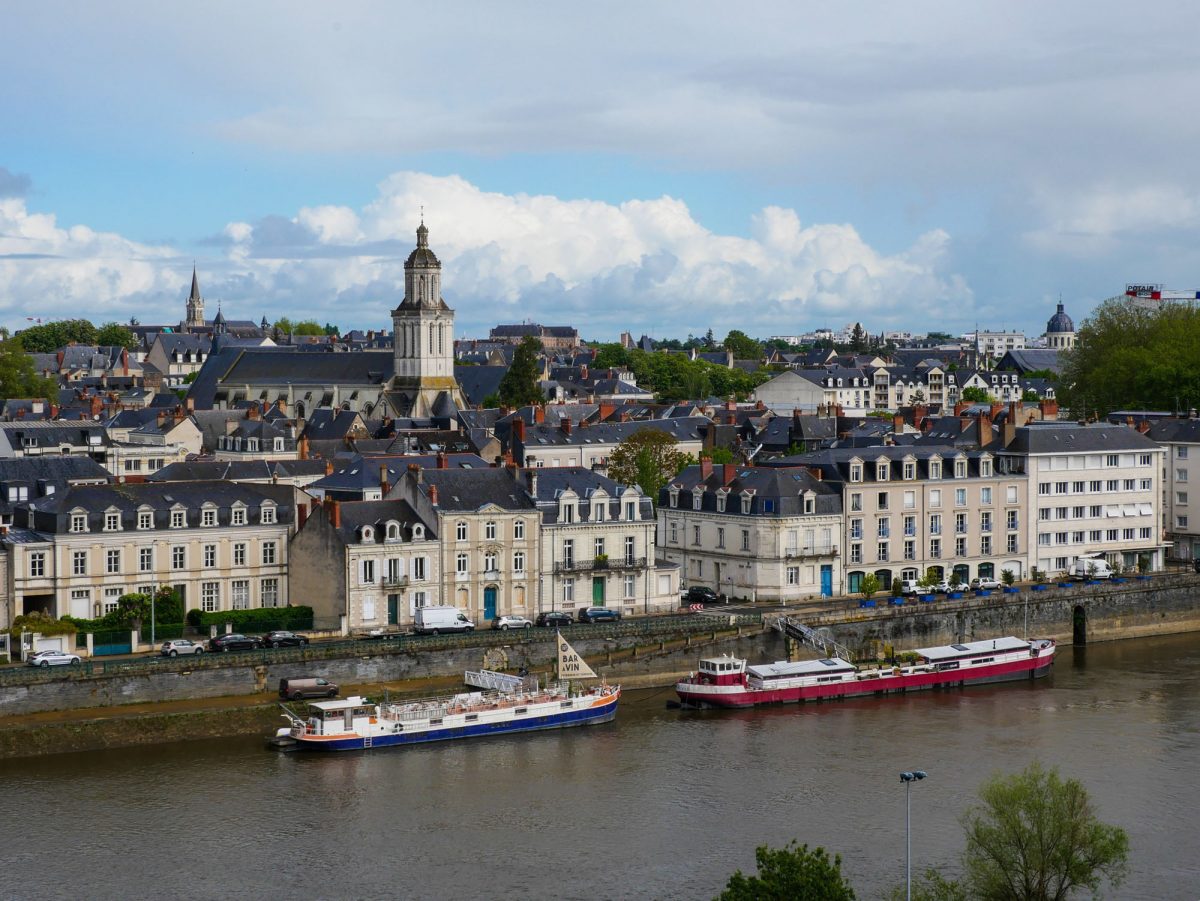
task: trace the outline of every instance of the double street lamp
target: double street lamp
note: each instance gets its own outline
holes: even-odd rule
[[[901,772],[900,779],[905,785],[906,789],[906,901],[911,901],[911,786],[913,782],[923,780],[927,775],[923,770]]]

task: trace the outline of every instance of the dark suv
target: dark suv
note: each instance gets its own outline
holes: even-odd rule
[[[262,648],[261,640],[255,636],[248,636],[237,633],[229,634],[219,635],[209,640],[208,645],[209,650],[215,652],[227,652],[233,650],[250,650]]]
[[[619,611],[604,607],[583,607],[578,612],[578,621],[581,623],[593,623],[609,621],[614,622],[620,621],[621,615]]]
[[[305,647],[309,643],[309,639],[305,636],[287,630],[274,630],[263,635],[261,641],[262,646],[275,648],[289,646]]]
[[[571,625],[574,622],[570,614],[564,611],[547,611],[538,614],[534,623],[539,627]]]
[[[702,586],[691,586],[687,590],[683,598],[683,605],[700,604],[716,604],[721,603],[721,597],[710,588]]]

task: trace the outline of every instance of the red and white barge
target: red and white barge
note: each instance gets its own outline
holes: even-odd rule
[[[677,683],[676,690],[683,705],[701,707],[741,707],[877,695],[985,683],[1036,679],[1050,673],[1056,648],[1054,639],[1021,640],[1014,636],[914,650],[915,662],[892,666],[861,668],[839,657],[746,666],[747,661],[729,656],[701,659],[698,671]]]

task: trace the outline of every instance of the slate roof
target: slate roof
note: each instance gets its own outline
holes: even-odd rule
[[[421,471],[421,489],[427,493],[430,486],[438,486],[439,509],[446,511],[472,512],[487,504],[493,504],[505,510],[514,511],[533,510],[535,505],[521,484],[504,468],[489,468],[480,470],[452,469],[441,470],[435,469]]]
[[[26,501],[51,494],[60,494],[66,491],[69,484],[76,482],[93,482],[108,483],[112,477],[104,467],[88,457],[76,455],[48,455],[35,457],[0,459],[0,513],[11,513],[19,501],[9,501],[9,489],[14,488],[27,488]]]
[[[326,491],[361,493],[366,490],[381,487],[381,469],[386,467],[388,484],[395,485],[410,467],[415,465],[422,469],[436,469],[438,465],[438,455],[388,455],[384,456],[355,454],[347,460],[339,460],[339,469],[312,484],[311,488]],[[486,470],[490,465],[478,455],[465,453],[446,454],[447,468]]]
[[[543,524],[557,524],[559,515],[558,497],[568,488],[579,496],[580,520],[590,520],[594,494],[598,489],[607,494],[606,509],[606,519],[612,521],[619,520],[621,513],[622,496],[629,488],[586,467],[555,467],[526,471],[529,485],[529,473],[537,473],[533,483],[536,488],[535,500],[542,511]],[[632,486],[638,495],[639,515],[642,520],[652,520],[654,515],[653,506],[650,498],[642,494],[639,488]]]
[[[1009,453],[1041,454],[1090,452],[1109,453],[1120,451],[1143,451],[1160,450],[1159,445],[1152,439],[1127,426],[1102,423],[1082,425],[1072,422],[1041,422],[1017,428],[1014,440],[1006,449]]]
[[[404,540],[412,540],[412,527],[419,524],[424,527],[425,539],[437,539],[437,519],[431,522],[423,520],[407,501],[400,499],[391,500],[339,502],[339,526],[335,531],[339,539],[345,544],[358,544],[363,526],[370,526],[375,529],[376,539],[381,545],[386,545],[385,539],[387,523],[393,521],[399,523]]]
[[[326,463],[322,460],[268,460],[222,461],[196,460],[171,463],[145,478],[149,482],[200,481],[225,480],[233,482],[244,481],[270,481],[276,477],[280,480],[324,474]]]
[[[606,421],[585,427],[574,427],[569,435],[557,424],[547,423],[526,428],[525,449],[532,450],[545,446],[576,446],[592,444],[614,444],[639,431],[648,429],[666,432],[680,441],[701,441],[713,422],[706,417],[694,417],[623,422]]]
[[[1014,370],[1022,374],[1035,370],[1049,370],[1058,375],[1061,371],[1061,358],[1059,349],[1039,348],[1018,349],[1008,350],[997,364],[996,370]]]
[[[1147,436],[1159,443],[1200,443],[1200,419],[1194,418],[1187,419],[1160,419],[1156,421],[1152,420]]]
[[[803,468],[778,466],[768,467],[735,467],[736,474],[728,484],[723,483],[723,465],[715,465],[707,478],[701,478],[701,465],[688,467],[660,491],[660,509],[670,510],[670,488],[679,488],[679,509],[694,510],[692,492],[699,484],[704,487],[701,510],[717,513],[717,489],[727,486],[729,493],[723,515],[738,516],[804,516],[803,499],[805,493],[812,492],[815,496],[814,515],[839,515],[842,509],[841,496],[837,488],[819,480]],[[753,491],[749,514],[743,514],[740,496],[743,491]]]
[[[950,445],[930,445],[922,447],[888,446],[855,447],[821,450],[761,463],[764,468],[783,466],[806,466],[812,469],[819,469],[823,483],[876,484],[875,460],[886,457],[893,465],[887,485],[901,482],[901,473],[894,468],[906,459],[913,459],[917,466],[917,481],[929,478],[929,462],[939,458],[943,462],[942,477],[936,481],[955,482],[953,461],[960,457],[968,460],[967,479],[978,478],[980,471],[979,463],[985,457],[995,458],[996,454],[986,450],[957,448]],[[850,465],[856,459],[863,463],[862,482],[850,482]]]

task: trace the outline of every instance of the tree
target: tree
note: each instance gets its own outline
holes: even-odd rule
[[[872,573],[867,573],[862,579],[860,585],[860,592],[864,599],[870,599],[879,591],[881,586],[879,577]]]
[[[1031,901],[1060,901],[1080,887],[1096,893],[1105,880],[1117,888],[1126,874],[1129,843],[1124,829],[1100,822],[1085,788],[1078,780],[1061,778],[1056,769],[1045,770],[1036,762],[1014,776],[996,776],[980,788],[980,802],[965,813],[963,821],[967,842],[963,859],[968,897],[983,899],[1027,899]]]
[[[1022,393],[1021,400],[1022,402],[1031,403],[1035,403],[1041,400],[1041,398],[1037,391],[1030,389],[1025,389]]]
[[[867,335],[861,323],[856,322],[851,332],[849,345],[851,350],[855,353],[863,353],[868,347]]]
[[[117,607],[112,618],[119,624],[131,626],[136,623],[149,623],[151,608],[151,600],[149,595],[142,593],[130,593],[121,596],[117,602]]]
[[[327,334],[326,329],[313,319],[294,321],[287,317],[282,317],[274,323],[273,328],[284,334],[291,334],[295,336],[321,336]]]
[[[677,475],[690,460],[687,455],[677,450],[678,440],[672,435],[657,429],[645,428],[637,431],[619,443],[609,457],[608,476],[617,482],[626,485],[637,485],[657,504],[659,492],[669,479]]]
[[[35,370],[33,360],[25,351],[21,338],[11,338],[0,342],[0,397],[5,399],[20,398],[52,399],[57,393],[57,385],[53,380],[41,377]]]
[[[86,319],[56,321],[33,326],[22,331],[18,334],[26,351],[32,353],[38,352],[47,353],[53,352],[71,343],[86,345],[96,345],[97,332],[95,326]]]
[[[729,448],[712,448],[708,453],[713,464],[735,463],[733,452]]]
[[[759,360],[762,355],[762,349],[760,344],[740,330],[734,329],[729,332],[723,343],[724,349],[733,353],[735,359],[752,360]]]
[[[782,849],[772,849],[766,846],[759,846],[755,852],[757,876],[746,876],[739,870],[731,876],[724,891],[719,895],[719,901],[821,901],[854,901],[856,894],[841,872],[841,856],[836,854],[831,861],[825,849],[818,847],[810,851],[807,845],[797,847],[794,841]]]
[[[1015,582],[1016,579],[1014,571],[1006,568],[1007,569],[1002,570],[1001,577],[1002,583],[1007,586],[1012,586]]]
[[[540,340],[528,334],[518,346],[514,354],[513,360],[498,387],[498,393],[503,405],[517,407],[543,403],[546,397],[539,384],[540,372],[538,361],[542,346]]]
[[[139,343],[138,338],[129,327],[115,322],[108,322],[99,328],[96,335],[96,344],[103,346],[120,346],[130,350],[136,349]]]
[[[994,398],[988,393],[986,389],[975,386],[969,386],[961,390],[960,397],[963,402],[978,403],[990,403],[994,402]]]

